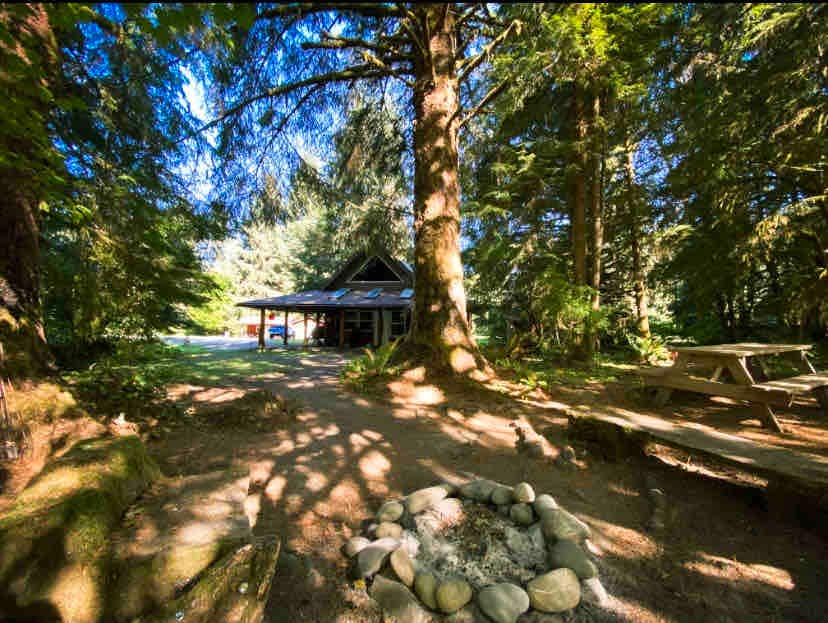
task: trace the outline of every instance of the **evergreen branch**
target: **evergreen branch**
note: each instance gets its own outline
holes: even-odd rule
[[[320,86],[340,82],[347,82],[360,79],[380,77],[384,75],[393,75],[386,71],[380,70],[375,66],[366,64],[324,74],[319,74],[303,80],[271,88],[242,100],[226,110],[217,117],[201,127],[197,132],[202,132],[216,126],[228,118],[237,114],[249,105],[264,99],[280,97],[305,87],[314,86]]]
[[[467,58],[458,63],[458,79],[461,83],[498,47],[509,37],[513,30],[520,30],[521,24],[520,20],[514,20],[498,35],[489,42],[479,54]]]
[[[257,19],[270,19],[289,16],[305,15],[328,12],[347,12],[366,17],[388,18],[404,16],[404,9],[394,4],[362,3],[337,3],[293,3],[281,4],[264,10],[257,15]]]
[[[460,121],[459,126],[461,128],[469,121],[483,110],[484,107],[504,91],[512,77],[510,76],[491,88],[483,97],[478,104],[465,115]]]
[[[377,52],[383,56],[395,59],[410,59],[411,55],[405,53],[398,47],[394,47],[375,42],[366,41],[362,39],[338,36],[324,31],[322,34],[323,41],[317,42],[305,42],[301,44],[303,49],[346,49],[361,48]]]

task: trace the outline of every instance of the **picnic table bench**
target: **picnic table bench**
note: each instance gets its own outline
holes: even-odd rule
[[[671,349],[676,355],[674,364],[670,367],[640,369],[645,385],[656,389],[655,403],[662,406],[668,402],[673,390],[683,390],[747,401],[754,404],[761,421],[778,432],[783,432],[771,407],[789,407],[798,395],[813,393],[824,411],[828,411],[828,372],[816,372],[806,355],[811,345],[764,344],[758,343],[739,343],[707,346],[675,347]],[[787,358],[802,375],[770,381],[765,358],[778,355]],[[700,376],[700,370],[710,370],[714,372],[708,376]],[[726,370],[733,382],[721,380]]]

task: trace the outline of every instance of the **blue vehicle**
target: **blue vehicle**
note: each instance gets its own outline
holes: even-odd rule
[[[283,338],[285,333],[285,327],[282,325],[278,325],[272,326],[268,329],[270,339]],[[292,327],[288,327],[288,332],[287,334],[289,340],[295,337],[295,332]]]

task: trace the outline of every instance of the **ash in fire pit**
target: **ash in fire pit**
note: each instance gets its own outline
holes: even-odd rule
[[[426,609],[449,614],[464,608],[474,597],[480,610],[496,623],[515,623],[520,615],[532,608],[542,613],[563,612],[577,607],[583,595],[602,606],[608,598],[598,579],[596,566],[583,545],[591,532],[588,526],[562,508],[548,495],[537,496],[529,483],[521,483],[513,488],[486,480],[476,480],[458,489],[445,484],[416,491],[400,501],[387,501],[378,511],[375,523],[368,527],[365,535],[375,538],[353,537],[343,549],[353,560],[354,575],[361,579],[374,579],[371,594],[387,614],[401,621],[427,621],[433,619]]]
[[[471,501],[462,502],[454,498],[448,498],[439,504],[437,508],[430,509],[415,517],[416,534],[421,544],[416,561],[439,576],[459,576],[464,578],[476,589],[500,582],[526,583],[545,567],[545,553],[543,539],[539,525],[530,529],[517,527],[507,518],[500,515],[485,505]],[[439,520],[446,506],[453,508],[457,520],[447,526]]]

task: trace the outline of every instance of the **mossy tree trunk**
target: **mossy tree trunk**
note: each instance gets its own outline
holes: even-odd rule
[[[628,141],[625,147],[625,175],[628,210],[630,217],[630,247],[632,260],[633,285],[637,326],[637,333],[642,337],[647,338],[651,336],[648,314],[648,300],[641,245],[642,232],[639,201],[635,179],[634,144]]]
[[[0,368],[5,374],[20,375],[42,372],[49,363],[40,299],[40,203],[58,173],[54,169],[59,166],[45,126],[58,62],[57,46],[44,4],[30,4],[25,6],[4,5],[0,10],[0,25],[9,38],[0,44],[0,60],[5,68],[0,77],[5,100],[3,104],[4,128],[0,133],[0,149],[5,154],[0,169],[0,348]]]
[[[460,248],[460,200],[458,144],[459,118],[459,84],[456,72],[454,13],[439,5],[427,5],[418,10],[422,25],[422,32],[429,33],[425,53],[415,55],[415,82],[413,100],[415,111],[414,135],[415,171],[414,192],[415,230],[415,249],[414,254],[416,281],[413,320],[408,343],[429,359],[428,363],[460,373],[466,373],[485,365],[472,335],[468,321]]]

